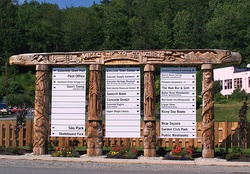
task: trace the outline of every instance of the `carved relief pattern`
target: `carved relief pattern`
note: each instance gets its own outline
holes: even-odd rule
[[[155,120],[155,101],[156,103],[155,94],[155,81],[154,72],[150,71],[145,71],[144,78],[144,120]]]
[[[155,149],[156,147],[156,135],[155,122],[153,121],[146,121],[145,124],[144,129],[143,133],[144,131],[144,149]]]
[[[214,100],[213,91],[214,85],[212,71],[214,70],[204,70],[203,73],[203,90],[202,94],[203,100],[202,122],[202,133],[203,147],[204,151],[206,149],[214,149]]]
[[[36,82],[35,101],[35,108],[34,127],[34,142],[33,144],[34,148],[43,148],[47,145],[48,137],[48,127],[49,129],[48,121],[49,123],[48,115],[49,111],[48,104],[48,91],[49,91],[48,87],[49,77],[47,69],[43,71],[39,70],[36,73]]]
[[[135,50],[115,50],[105,51],[79,52],[51,53],[31,54],[23,54],[10,57],[10,64],[18,64],[22,65],[35,64],[115,64],[121,64],[120,62],[127,64],[175,64],[179,63],[186,64],[201,64],[208,63],[219,64],[223,63],[230,64],[230,63],[235,64],[240,63],[241,59],[240,54],[236,53],[232,54],[232,52],[225,50],[199,50],[168,50],[150,51],[141,50],[143,51]]]
[[[101,71],[98,69],[101,67],[97,67],[100,65],[91,65],[90,67],[89,88],[89,98],[88,115],[89,125],[87,131],[87,136],[88,140],[87,145],[87,155],[90,156],[98,156],[102,155],[102,138],[103,140],[102,131],[102,104],[101,97],[102,93],[101,90]]]
[[[102,95],[101,88],[101,71],[97,71],[93,70],[95,71],[90,71],[89,86],[89,106],[88,110],[89,116],[89,120],[100,120],[101,118],[101,103],[102,105],[101,98],[101,93]]]
[[[89,121],[89,125],[87,131],[88,133],[87,134],[88,140],[87,145],[88,149],[102,149],[102,127],[100,122],[98,121]]]

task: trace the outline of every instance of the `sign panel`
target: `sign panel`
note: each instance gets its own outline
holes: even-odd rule
[[[52,102],[51,107],[52,105],[51,112],[51,136],[72,137],[85,137],[85,111],[86,103],[85,105],[86,95],[86,68],[53,68],[52,77]]]
[[[133,138],[140,137],[140,68],[106,68],[106,111],[105,109],[106,117],[106,133],[105,137],[114,137],[129,138]]]
[[[169,67],[167,68],[161,68],[161,107],[160,114],[161,112],[160,134],[161,138],[196,138],[196,69],[192,67],[184,68]]]

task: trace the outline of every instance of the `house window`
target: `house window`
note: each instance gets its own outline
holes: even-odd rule
[[[248,77],[248,87],[250,87],[250,77]]]
[[[235,78],[234,81],[234,89],[238,88],[241,89],[242,87],[242,78]]]
[[[232,79],[228,79],[224,81],[224,87],[225,91],[227,89],[232,89]]]

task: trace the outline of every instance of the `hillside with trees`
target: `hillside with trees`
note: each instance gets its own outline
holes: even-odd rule
[[[250,0],[208,0],[204,1],[198,0],[114,0],[107,0],[103,1],[99,4],[94,4],[90,7],[73,7],[60,9],[58,5],[45,2],[41,3],[34,1],[29,2],[25,1],[22,5],[19,5],[17,0],[0,0],[0,98],[6,95],[6,86],[9,104],[13,106],[21,103],[26,102],[28,106],[32,106],[34,98],[34,90],[35,84],[34,67],[24,67],[10,66],[6,64],[11,55],[27,53],[46,52],[80,51],[99,50],[119,50],[124,49],[128,50],[163,49],[222,49],[229,50],[241,53],[243,60],[241,66],[246,66],[250,61]],[[201,85],[200,78],[198,78],[197,87],[197,94],[201,93]],[[6,68],[8,73],[6,77]]]

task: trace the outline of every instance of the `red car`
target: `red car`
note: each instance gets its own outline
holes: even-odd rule
[[[18,108],[17,107],[13,107],[11,110],[11,113],[14,114],[18,112]]]

